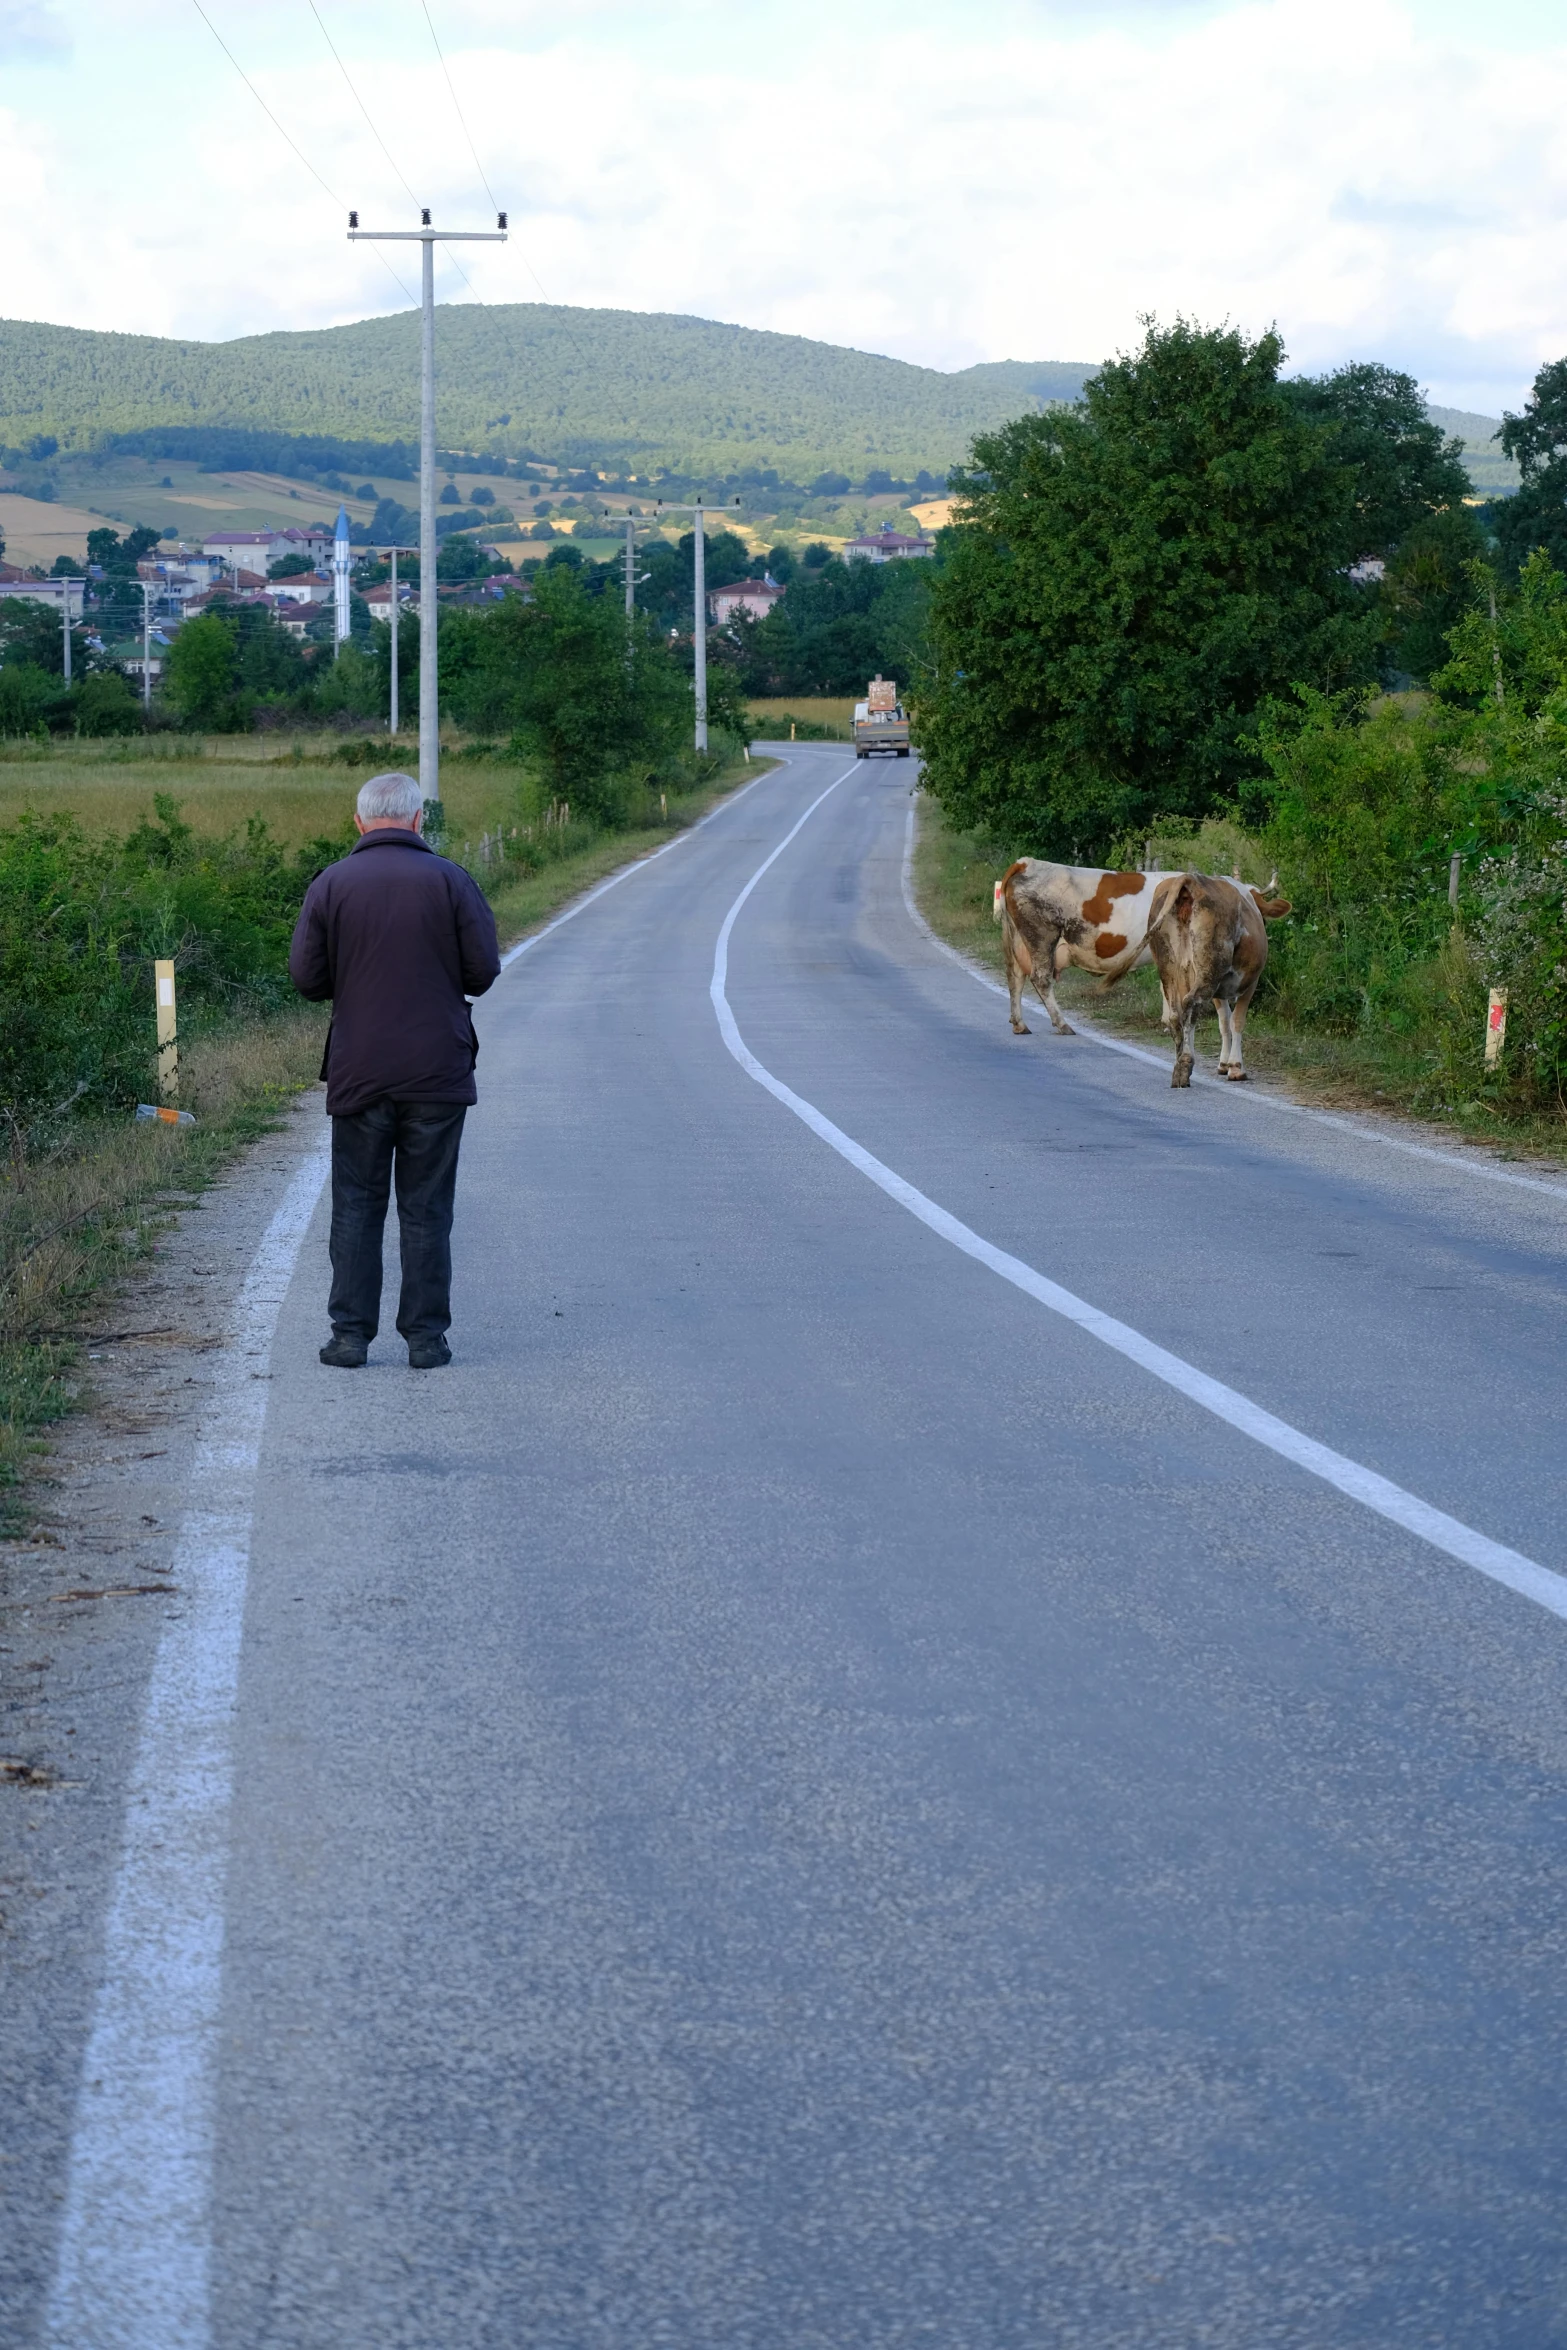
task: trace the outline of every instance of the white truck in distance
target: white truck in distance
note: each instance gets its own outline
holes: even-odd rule
[[[898,700],[895,682],[877,675],[870,683],[866,700],[856,703],[852,730],[857,759],[866,758],[874,752],[905,757],[910,756],[909,718]]]

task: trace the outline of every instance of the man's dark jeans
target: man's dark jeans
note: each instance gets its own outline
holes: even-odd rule
[[[394,1170],[401,1242],[402,1283],[396,1327],[408,1342],[442,1338],[450,1325],[450,1234],[464,1105],[382,1100],[355,1114],[333,1118],[330,1318],[335,1334],[370,1342],[378,1330],[382,1284],[382,1238]]]

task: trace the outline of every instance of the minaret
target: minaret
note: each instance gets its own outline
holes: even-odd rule
[[[350,525],[345,506],[340,504],[335,533],[332,567],[335,591],[335,646],[340,647],[350,636]]]

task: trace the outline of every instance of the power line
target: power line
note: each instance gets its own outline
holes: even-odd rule
[[[489,198],[492,209],[498,213],[500,208],[489,183],[461,107],[431,18],[427,0],[421,0],[421,5],[454,107],[481,181]]]
[[[315,0],[307,1],[349,91],[394,174],[403,186],[412,204],[419,209],[420,201],[405,177],[373,120],[336,47]],[[448,259],[476,299],[481,299],[460,264],[448,254]]]
[[[418,209],[419,200],[400,169],[372,119],[350,76],[342,58],[335,45],[315,0],[309,0],[309,4],[328,47],[353,98],[394,173],[403,186],[412,204]]]
[[[284,127],[238,62],[202,5],[202,0],[191,0],[198,14],[224,54],[263,112],[307,170],[340,211],[346,209],[340,197],[325,180]],[[384,256],[378,253],[378,257],[410,304],[416,304],[416,298]]]

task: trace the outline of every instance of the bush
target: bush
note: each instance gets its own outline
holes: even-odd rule
[[[153,815],[121,842],[90,838],[71,817],[29,817],[0,833],[0,981],[8,1011],[0,1035],[0,1111],[17,1141],[35,1141],[74,1106],[114,1108],[148,1096],[156,1068],[151,963],[167,956],[178,966],[182,1025],[198,1024],[221,1013],[274,1009],[292,996],[285,967],[288,942],[308,878],[351,843],[351,834],[317,841],[290,858],[256,816],[239,832],[217,842],[194,835],[170,797],[156,795]]]

